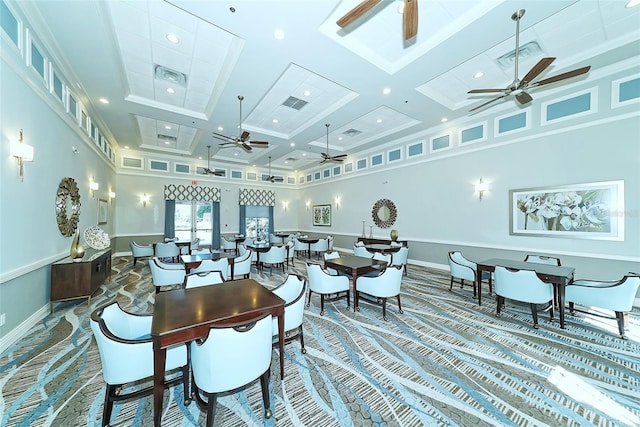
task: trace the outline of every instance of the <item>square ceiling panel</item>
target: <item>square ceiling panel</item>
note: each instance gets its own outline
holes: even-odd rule
[[[243,121],[243,129],[261,133],[285,139],[290,139],[317,122],[318,119],[337,110],[359,95],[336,83],[306,69],[296,64],[290,64],[271,88],[264,96],[259,103]]]
[[[112,1],[107,2],[129,88],[127,100],[146,106],[174,111],[194,118],[205,119],[209,116],[229,75],[228,70],[234,66],[244,41],[235,36],[164,1],[143,1],[131,2]],[[173,42],[169,40],[169,34],[174,37]]]

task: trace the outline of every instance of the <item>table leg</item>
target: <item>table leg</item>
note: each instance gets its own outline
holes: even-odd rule
[[[164,375],[166,359],[166,348],[162,348],[160,349],[154,349],[154,387],[153,391],[154,401],[153,405],[154,415],[154,426],[159,427],[161,423],[162,408],[164,391]]]
[[[558,284],[558,302],[559,308],[558,306],[560,321],[560,325],[561,329],[565,329],[565,284],[566,283],[562,282]]]
[[[311,248],[311,243],[309,243],[308,246],[308,259],[311,259],[311,251],[310,246]]]
[[[476,271],[477,277],[476,283],[477,285],[477,293],[478,305],[481,306],[481,299],[482,279],[482,270],[479,265],[478,267],[477,265],[477,273]]]
[[[284,327],[284,307],[282,307],[282,310],[278,316],[278,333],[279,337],[278,342],[279,340],[280,363],[281,379],[284,379],[284,332],[285,334]]]
[[[234,280],[234,273],[235,259],[233,258],[227,258],[230,269],[230,275],[231,279],[229,280]]]
[[[353,307],[354,312],[357,312],[358,310],[357,288],[357,275],[355,270],[352,270],[353,286],[353,303],[354,309]]]

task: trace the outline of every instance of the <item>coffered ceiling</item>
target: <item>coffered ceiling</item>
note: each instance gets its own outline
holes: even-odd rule
[[[81,1],[35,1],[24,8],[32,20],[46,26],[47,43],[59,51],[74,80],[70,85],[82,87],[103,124],[110,141],[121,150],[128,149],[206,159],[207,145],[212,145],[212,164],[266,165],[271,155],[273,169],[292,170],[309,168],[318,163],[327,143],[325,123],[331,124],[328,141],[331,154],[355,154],[398,139],[405,139],[440,124],[444,117],[450,120],[470,115],[468,110],[491,98],[467,95],[473,88],[506,87],[515,77],[509,54],[515,47],[513,11],[527,9],[521,23],[520,46],[527,46],[520,59],[519,74],[524,74],[544,56],[558,57],[541,79],[584,65],[592,65],[590,74],[532,90],[533,103],[563,85],[594,78],[594,71],[640,54],[640,7],[626,8],[626,0],[473,1],[461,0],[419,0],[419,29],[416,38],[403,41],[401,1],[384,0],[351,26],[341,30],[335,22],[359,3],[355,1],[317,0],[159,1]],[[250,139],[270,142],[267,148],[255,147],[248,153],[240,147],[220,147],[212,132],[237,137],[241,130],[250,132]],[[514,109],[522,108],[509,97],[504,101]],[[98,103],[100,97],[108,98],[109,104]],[[239,96],[243,96],[241,117]]]

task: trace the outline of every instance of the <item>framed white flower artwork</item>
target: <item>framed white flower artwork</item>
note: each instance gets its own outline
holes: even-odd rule
[[[511,215],[510,220],[510,235],[519,235],[610,240],[624,240],[624,180],[550,187],[510,190]]]

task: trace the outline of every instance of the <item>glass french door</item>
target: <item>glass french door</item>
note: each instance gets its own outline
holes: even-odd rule
[[[174,224],[176,237],[181,241],[192,241],[196,238],[200,238],[200,245],[211,245],[212,233],[212,206],[211,202],[194,201],[175,201],[175,209]]]

